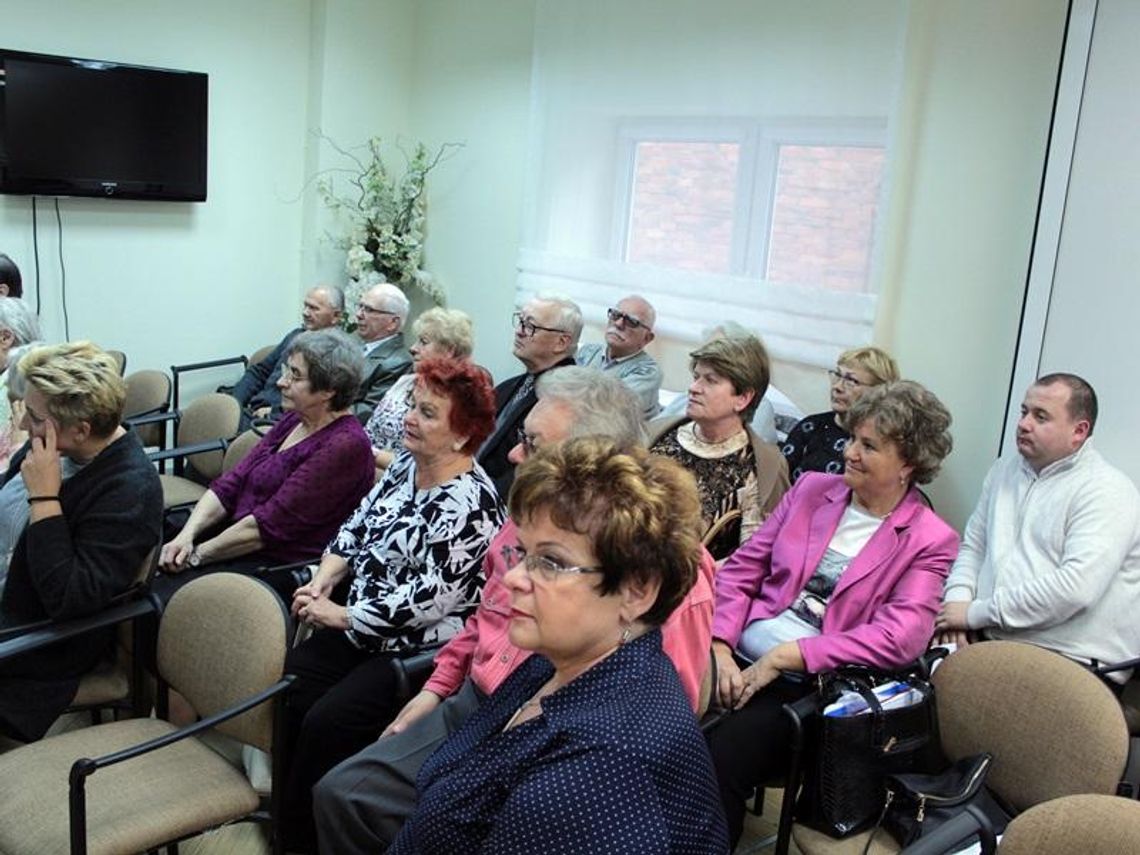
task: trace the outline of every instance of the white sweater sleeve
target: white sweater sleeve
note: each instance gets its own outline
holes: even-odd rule
[[[971,602],[978,592],[978,576],[986,559],[987,547],[987,529],[991,511],[992,494],[997,471],[1001,461],[992,465],[985,479],[978,502],[966,525],[958,554],[944,586],[944,602]]]

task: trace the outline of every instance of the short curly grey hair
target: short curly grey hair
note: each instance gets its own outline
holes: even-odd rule
[[[359,343],[339,329],[330,328],[299,333],[291,342],[285,359],[294,354],[302,357],[306,363],[310,388],[314,391],[333,391],[329,404],[333,411],[344,410],[356,399],[364,372],[364,360]]]
[[[938,474],[942,462],[952,449],[953,443],[949,428],[953,419],[948,410],[934,394],[917,382],[903,380],[871,387],[865,391],[847,411],[844,418],[845,427],[851,434],[861,424],[871,421],[879,435],[895,443],[904,462],[913,468],[912,481],[921,484],[929,483]]]

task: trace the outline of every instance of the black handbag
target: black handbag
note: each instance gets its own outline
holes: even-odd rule
[[[985,786],[985,779],[993,759],[991,754],[983,753],[962,759],[939,774],[897,774],[888,776],[885,783],[886,792],[879,824],[889,832],[901,846],[906,847],[970,808],[975,816],[984,821],[994,835],[1003,833],[1010,815],[997,801]],[[961,846],[969,845],[978,838],[974,837],[960,841]]]
[[[833,837],[843,838],[869,827],[881,813],[885,779],[889,774],[928,770],[941,767],[938,731],[933,686],[919,674],[884,674],[865,669],[852,668],[821,676],[821,695],[824,705],[836,701],[844,692],[853,691],[862,697],[870,711],[856,715],[817,715],[816,753],[810,762],[796,811],[798,821]],[[897,680],[918,693],[919,701],[910,705],[885,709],[871,689],[887,680]]]

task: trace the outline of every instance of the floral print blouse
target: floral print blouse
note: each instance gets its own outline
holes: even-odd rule
[[[464,618],[477,604],[482,581],[480,567],[490,542],[506,517],[492,481],[479,465],[449,481],[427,489],[416,489],[414,457],[403,450],[334,538],[328,550],[346,560],[353,576],[347,602],[350,624],[347,635],[354,645],[371,651],[406,650],[451,638],[462,628]]]

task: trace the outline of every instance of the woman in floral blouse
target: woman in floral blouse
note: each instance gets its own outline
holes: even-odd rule
[[[311,787],[329,769],[375,740],[397,710],[391,657],[449,638],[461,629],[464,617],[476,605],[481,585],[480,566],[491,539],[505,518],[492,482],[472,457],[494,426],[494,393],[484,371],[468,363],[445,359],[426,359],[418,363],[411,408],[405,418],[404,449],[334,538],[311,583],[297,590],[293,604],[294,615],[317,628],[309,639],[291,652],[285,670],[297,677],[286,703],[291,766],[286,793],[286,841],[290,851],[314,851],[311,802]],[[341,580],[349,580],[347,601],[338,601],[333,592]]]

